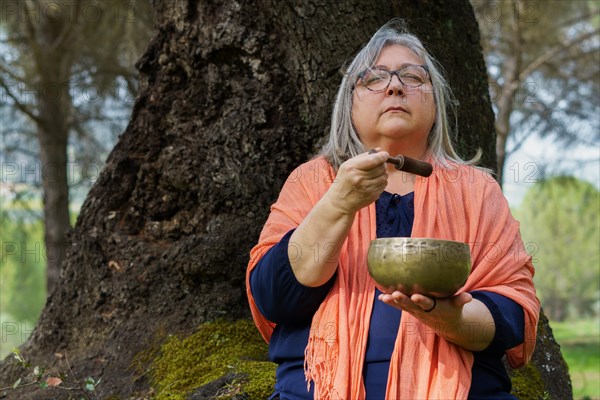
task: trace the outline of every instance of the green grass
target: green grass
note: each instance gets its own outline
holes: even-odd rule
[[[600,399],[600,320],[597,318],[576,321],[556,322],[550,322],[555,338],[560,345],[563,356],[568,364],[573,386],[574,398],[578,400],[585,399],[591,399],[596,400]]]

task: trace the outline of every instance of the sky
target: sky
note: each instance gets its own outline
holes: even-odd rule
[[[543,139],[536,135],[531,135],[519,150],[507,158],[504,173],[503,191],[512,209],[519,207],[526,192],[530,188],[543,177],[545,173],[552,176],[557,175],[571,175],[591,183],[600,190],[600,143],[593,146],[575,146],[571,148],[566,148],[548,139]]]

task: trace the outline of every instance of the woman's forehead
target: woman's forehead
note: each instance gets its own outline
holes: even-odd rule
[[[394,68],[406,64],[423,64],[423,60],[412,50],[407,47],[397,44],[393,44],[383,48],[378,57],[375,61],[375,65],[383,65]]]

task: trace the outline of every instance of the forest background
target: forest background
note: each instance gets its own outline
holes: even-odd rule
[[[497,151],[501,182],[514,214],[521,222],[523,236],[537,268],[535,281],[542,304],[569,363],[576,398],[600,398],[600,246],[600,154],[599,3],[592,1],[471,1],[480,25],[489,78],[490,95],[496,116]],[[44,21],[54,13],[70,12],[59,2],[31,2],[29,25],[23,23],[20,7],[14,1],[2,0],[0,4],[0,104],[1,164],[0,187],[0,354],[2,358],[28,338],[44,305],[48,289],[58,281],[56,271],[63,255],[57,236],[64,236],[77,217],[80,205],[102,169],[104,161],[127,124],[136,95],[137,83],[135,63],[147,46],[154,31],[151,3],[145,0],[128,1],[82,2],[85,13],[70,11],[85,17],[55,37]],[[63,135],[49,137],[44,112]],[[62,158],[68,167],[63,177],[53,166]],[[53,213],[52,208],[66,202],[66,212]],[[54,148],[58,143],[64,147],[64,155]],[[50,232],[49,225],[62,227],[56,232]],[[60,104],[57,99],[68,99],[68,104]]]

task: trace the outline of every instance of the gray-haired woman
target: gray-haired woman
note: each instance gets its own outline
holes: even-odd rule
[[[451,104],[451,93],[436,63],[416,37],[402,29],[394,21],[379,29],[350,65],[342,81],[334,106],[330,139],[318,156],[297,168],[284,185],[251,256],[247,276],[248,295],[255,323],[270,345],[270,358],[279,364],[274,398],[289,399],[512,398],[510,382],[500,358],[506,353],[513,367],[526,363],[533,350],[539,307],[532,281],[533,267],[519,236],[518,227],[499,188],[486,172],[460,159],[451,145],[447,111]],[[464,287],[450,299],[436,299],[420,294],[380,293],[366,269],[366,254],[372,238],[394,236],[432,237],[470,243],[472,271]],[[428,179],[398,170],[385,162],[391,153],[433,163],[433,173]]]

